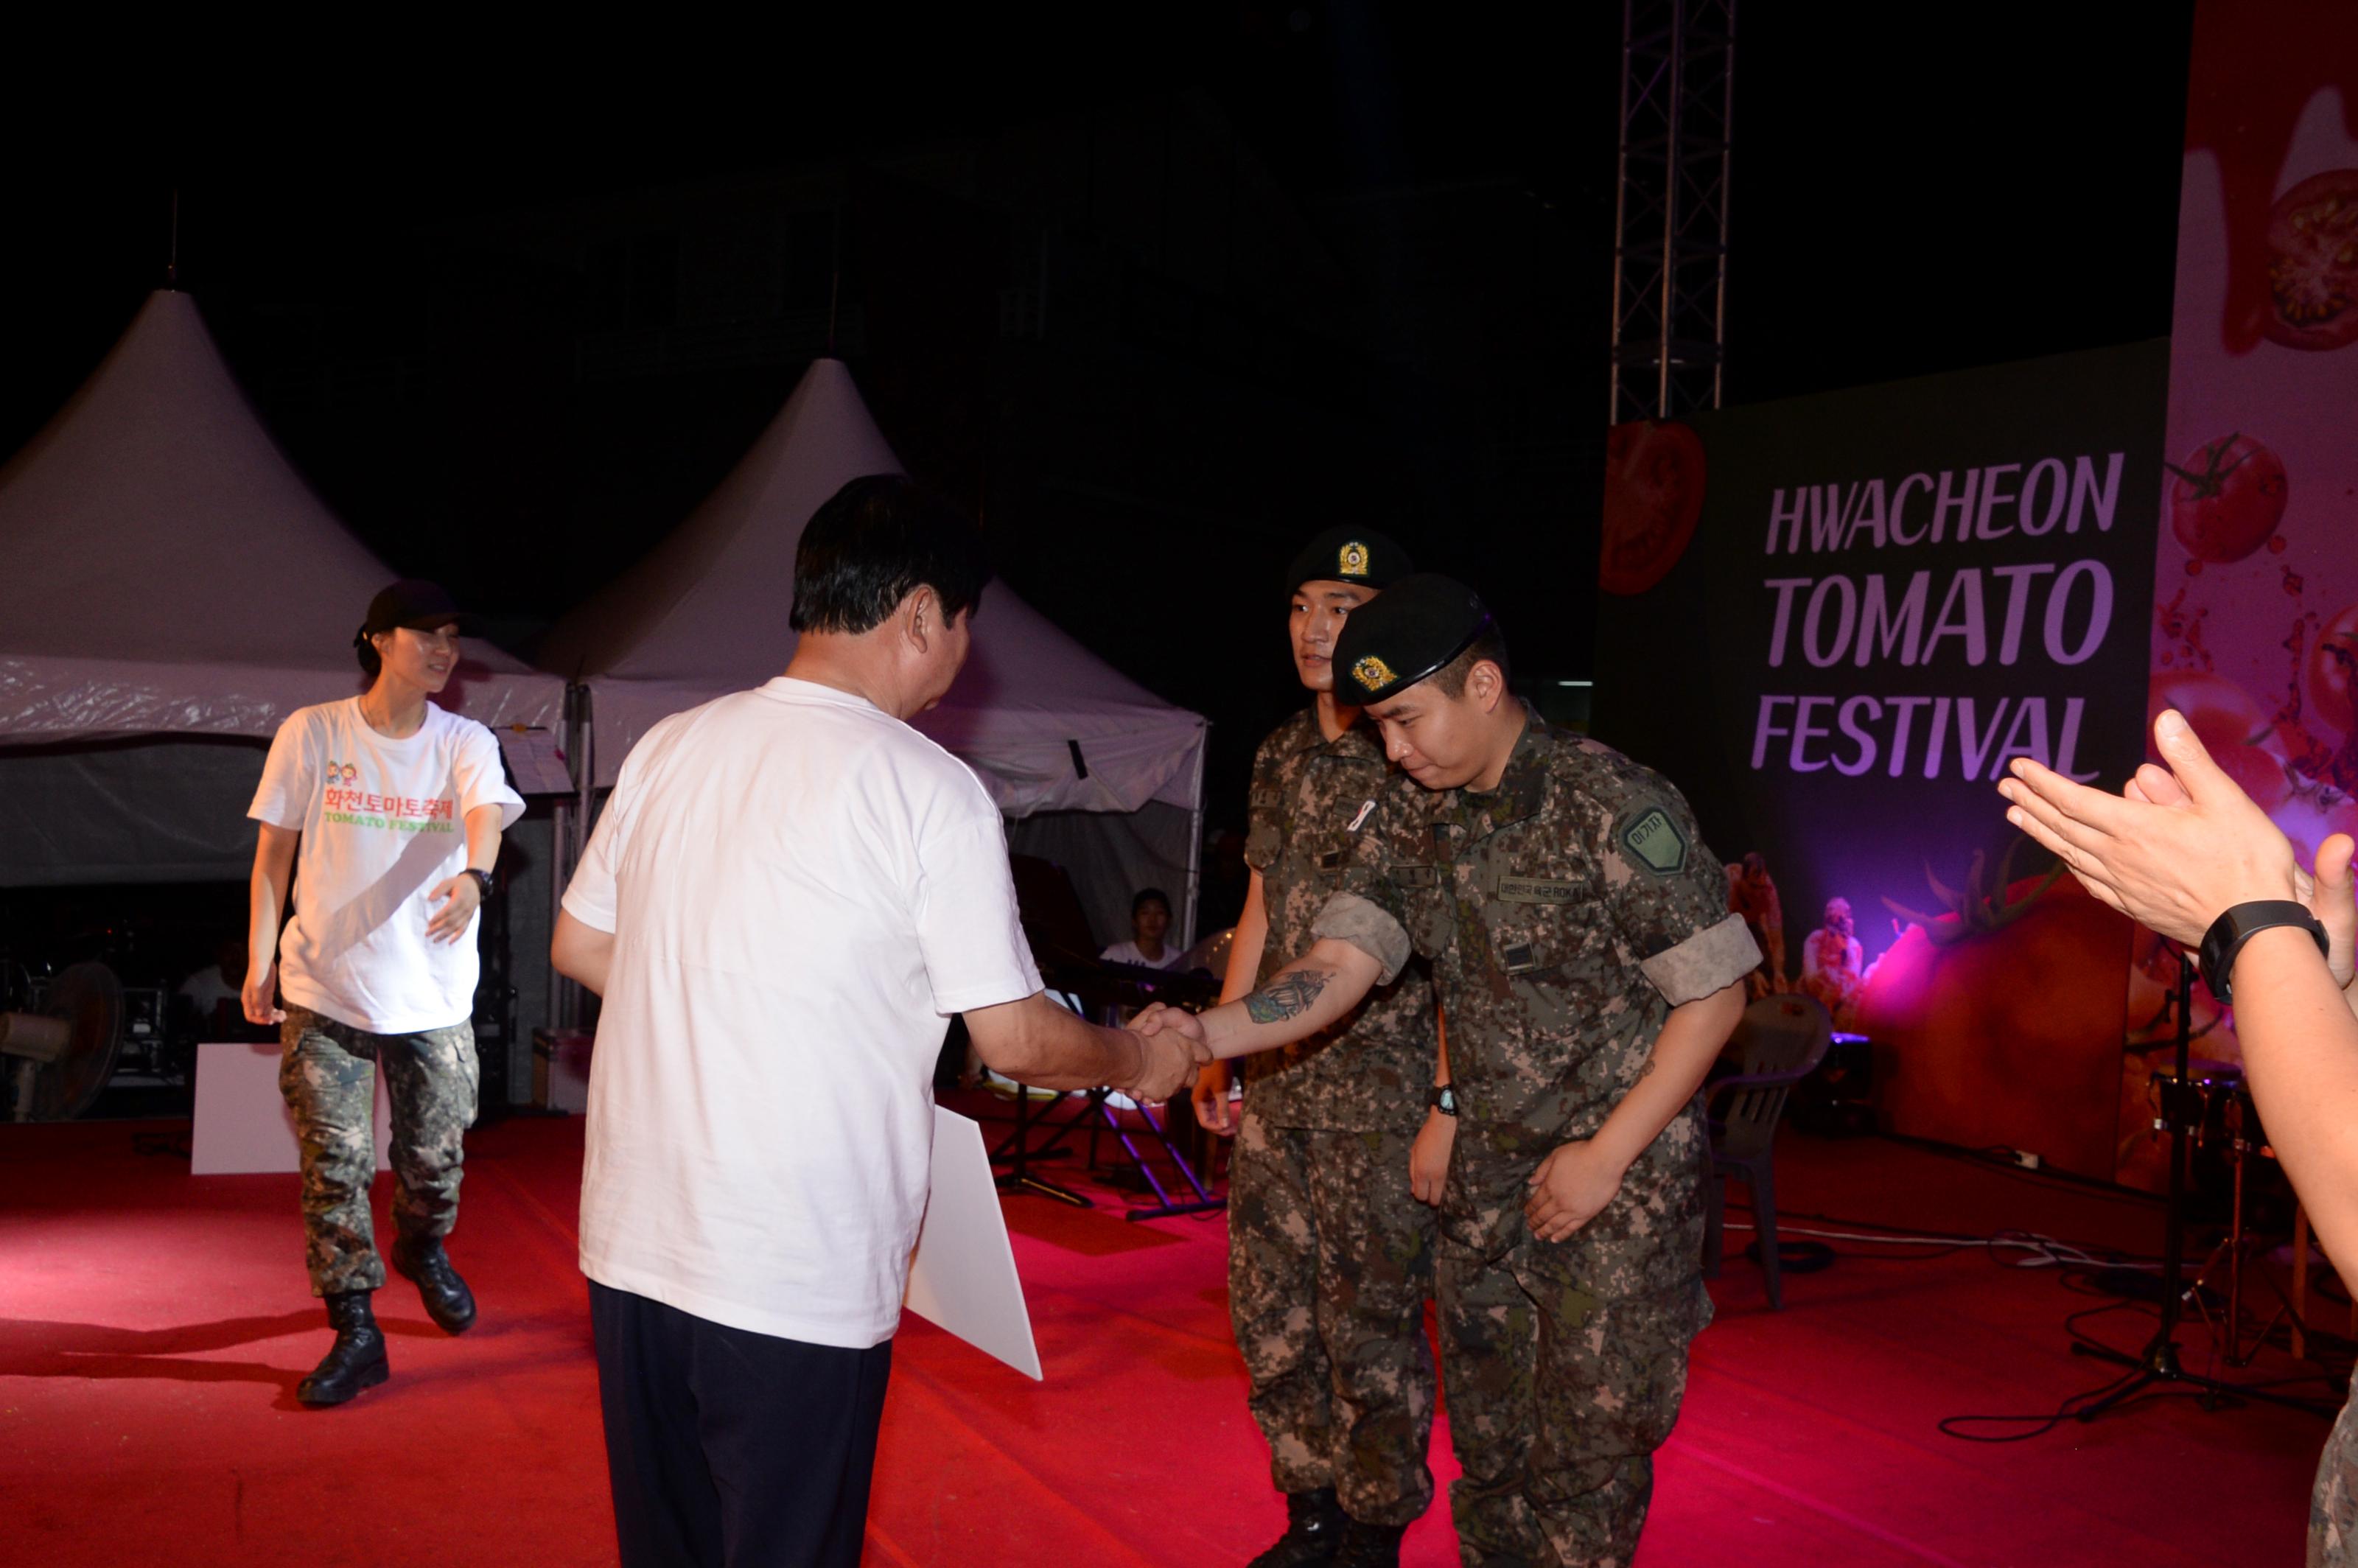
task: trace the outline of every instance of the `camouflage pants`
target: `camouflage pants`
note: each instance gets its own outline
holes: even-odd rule
[[[2354,1395],[2336,1421],[2321,1455],[2311,1497],[2307,1560],[2309,1568],[2344,1568],[2358,1563],[2358,1395]]]
[[[1671,1287],[1603,1299],[1588,1288],[1601,1276],[1628,1272],[1577,1243],[1544,1244],[1526,1236],[1498,1257],[1463,1244],[1444,1226],[1438,1257],[1440,1314],[1453,1444],[1465,1474],[1452,1487],[1452,1509],[1466,1568],[1628,1568],[1651,1499],[1652,1454],[1669,1437],[1683,1398],[1689,1343],[1709,1320],[1712,1307],[1697,1273]]]
[[[1250,1379],[1249,1409],[1271,1449],[1271,1480],[1288,1494],[1334,1487],[1347,1513],[1368,1524],[1406,1524],[1424,1513],[1434,1491],[1427,1454],[1434,1407],[1434,1373],[1423,1314],[1433,1270],[1433,1217],[1410,1195],[1408,1133],[1325,1131],[1275,1128],[1248,1113],[1238,1131],[1231,1163],[1229,1206],[1231,1324]]]
[[[399,1234],[422,1239],[444,1237],[455,1227],[462,1169],[462,1135],[476,1115],[479,1067],[470,1022],[395,1036],[374,1034],[291,1005],[282,1026],[281,1091],[293,1115],[301,1152],[307,1263],[314,1295],[375,1290],[385,1284],[385,1271],[374,1247],[370,1195],[374,1172],[373,1125],[374,1071],[384,1071],[390,1102],[395,1222]]]

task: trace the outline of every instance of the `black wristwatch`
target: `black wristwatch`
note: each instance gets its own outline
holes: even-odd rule
[[[1452,1085],[1444,1084],[1431,1089],[1428,1099],[1429,1108],[1454,1118],[1459,1113]]]
[[[2321,955],[2330,954],[2329,939],[2322,925],[2303,904],[2290,900],[2251,901],[2231,907],[2210,926],[2200,946],[2200,970],[2213,998],[2223,1006],[2232,1005],[2230,990],[2234,963],[2242,946],[2259,931],[2279,926],[2298,926],[2310,933]]]
[[[464,873],[477,881],[481,901],[489,901],[495,890],[495,882],[492,871],[469,867]]]

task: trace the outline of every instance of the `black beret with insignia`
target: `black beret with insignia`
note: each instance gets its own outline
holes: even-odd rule
[[[1313,580],[1329,580],[1357,584],[1379,591],[1413,572],[1414,567],[1406,551],[1388,535],[1362,527],[1338,526],[1318,535],[1306,545],[1293,561],[1285,585],[1288,595]]]
[[[1417,574],[1401,579],[1373,601],[1352,611],[1337,635],[1333,654],[1336,699],[1357,707],[1379,701],[1433,675],[1463,653],[1495,621],[1478,596],[1466,586],[1437,574]]]

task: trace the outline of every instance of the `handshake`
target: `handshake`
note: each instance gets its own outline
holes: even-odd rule
[[[1191,1013],[1156,1002],[1134,1017],[1124,1033],[1135,1040],[1139,1049],[1138,1067],[1130,1081],[1113,1086],[1134,1099],[1150,1102],[1165,1101],[1195,1082],[1200,1068],[1213,1060],[1202,1022]]]

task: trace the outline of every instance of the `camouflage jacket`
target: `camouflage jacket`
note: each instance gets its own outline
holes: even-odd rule
[[[1603,745],[1551,729],[1533,712],[1494,792],[1428,791],[1394,773],[1359,820],[1344,889],[1313,921],[1314,935],[1344,938],[1379,957],[1389,978],[1414,953],[1429,960],[1449,1027],[1451,1072],[1461,1115],[1444,1209],[1465,1244],[1501,1252],[1521,1237],[1524,1183],[1540,1159],[1562,1142],[1591,1137],[1642,1073],[1671,1007],[1712,994],[1751,971],[1759,955],[1740,916],[1729,915],[1725,871],[1702,843],[1687,804],[1665,780]],[[1696,1217],[1704,1134],[1699,1102],[1677,1118],[1627,1173],[1620,1195],[1588,1228],[1592,1246],[1662,1239],[1664,1283],[1694,1260],[1675,1257],[1687,1220]],[[1336,808],[1343,825],[1363,815],[1357,802]]]
[[[1257,752],[1252,778],[1247,862],[1260,874],[1269,927],[1257,979],[1263,982],[1312,945],[1311,925],[1329,898],[1341,888],[1351,852],[1350,813],[1383,785],[1390,771],[1371,724],[1357,724],[1331,743],[1324,740],[1313,708],[1274,730]],[[1293,1045],[1247,1059],[1244,1067],[1247,1108],[1276,1126],[1355,1131],[1412,1129],[1424,1119],[1436,1061],[1435,1001],[1424,965],[1415,963],[1377,990],[1336,1026]]]

